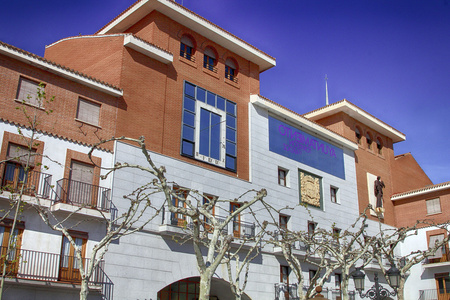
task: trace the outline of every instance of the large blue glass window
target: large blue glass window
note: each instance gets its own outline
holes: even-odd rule
[[[236,103],[230,101],[213,93],[185,81],[183,104],[184,102],[183,115],[181,155],[192,157],[236,172],[237,151],[236,138]]]

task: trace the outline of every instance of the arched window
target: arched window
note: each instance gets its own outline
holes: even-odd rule
[[[237,65],[233,59],[229,58],[228,57],[225,63],[225,78],[226,78],[232,81],[237,82],[237,77],[236,79],[237,71]]]
[[[373,141],[371,136],[370,133],[367,132],[366,135],[367,147],[368,149],[372,149],[372,143]]]
[[[194,51],[194,43],[191,38],[185,35],[183,36],[182,37],[180,43],[180,56],[192,61],[194,60],[194,55],[193,57]]]
[[[355,127],[355,135],[357,143],[360,144],[361,142],[361,132],[359,128],[357,127]]]
[[[377,148],[378,154],[380,154],[381,156],[382,152],[383,144],[380,138],[377,138],[376,142],[377,144]]]
[[[208,69],[212,71],[217,72],[217,70],[215,67],[217,61],[215,52],[211,47],[207,47],[204,52],[204,68]]]

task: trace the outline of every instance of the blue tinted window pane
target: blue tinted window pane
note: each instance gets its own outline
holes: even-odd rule
[[[197,100],[204,102],[205,102],[206,95],[206,91],[204,89],[197,87]]]
[[[226,109],[227,113],[229,113],[233,115],[236,115],[236,104],[229,101],[227,101],[226,105]]]
[[[206,156],[209,156],[210,140],[210,118],[211,112],[208,111],[202,108],[200,112],[200,127],[199,132],[200,130],[199,137],[199,153]]]
[[[186,110],[184,110],[183,119],[183,123],[187,125],[189,125],[193,127],[195,123],[195,114],[192,113]]]
[[[226,139],[233,142],[236,142],[236,131],[228,127],[226,129]]]
[[[230,115],[227,115],[226,118],[226,122],[227,126],[228,126],[232,128],[236,128],[236,118]]]
[[[193,142],[194,140],[194,128],[192,127],[186,126],[188,125],[183,125],[183,139],[186,139]]]
[[[236,158],[228,156],[226,158],[226,165],[225,163],[226,168],[233,170],[236,170]]]
[[[220,115],[215,114],[211,112],[211,135],[210,140],[211,138],[210,153],[210,157],[216,159],[220,160],[220,118],[221,120]]]
[[[216,95],[210,92],[208,92],[207,97],[207,104],[208,104],[215,107],[216,105]]]
[[[232,155],[232,156],[236,156],[236,146],[235,144],[228,141],[226,143],[226,153]]]
[[[189,142],[187,141],[183,141],[182,144],[182,154],[189,155],[189,156],[193,156],[194,152],[194,143]]]
[[[184,108],[190,111],[195,112],[195,100],[192,99],[188,97],[184,97]]]
[[[186,94],[194,98],[195,98],[195,86],[187,82],[185,84],[185,94]]]
[[[222,110],[225,111],[225,99],[219,96],[217,96],[217,108]]]

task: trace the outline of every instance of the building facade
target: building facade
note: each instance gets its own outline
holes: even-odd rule
[[[122,197],[153,179],[146,174],[132,169],[122,169],[106,180],[99,177],[118,162],[146,165],[141,150],[131,143],[118,142],[93,151],[93,161],[86,156],[93,144],[113,136],[144,137],[155,164],[166,166],[168,180],[175,183],[173,188],[196,190],[203,194],[224,199],[234,199],[250,190],[267,189],[266,201],[278,209],[296,207],[279,215],[279,222],[290,229],[308,231],[312,227],[348,229],[369,203],[375,206],[374,182],[379,175],[384,183],[383,228],[409,225],[418,214],[403,211],[424,212],[424,207],[431,209],[423,216],[438,215],[436,198],[446,203],[447,184],[421,190],[432,183],[411,155],[394,156],[394,144],[405,140],[405,135],[345,99],[304,115],[292,111],[260,95],[259,74],[277,65],[274,58],[175,2],[170,0],[147,0],[136,2],[93,35],[66,38],[47,46],[44,59],[4,43],[0,43],[0,115],[2,207],[7,208],[11,196],[23,183],[23,162],[21,156],[33,131],[24,113],[39,116],[42,120],[36,128],[39,141],[31,146],[37,155],[32,165],[32,193],[24,197],[25,202],[38,198],[40,203],[62,218],[75,211],[68,224],[88,260],[92,248],[106,232],[100,218],[124,212],[129,203]],[[188,219],[178,217],[165,210],[141,231],[112,243],[91,284],[90,298],[97,299],[189,299],[198,295],[198,270],[191,244],[178,242],[176,237],[184,234]],[[12,270],[7,298],[47,299],[51,297],[71,299],[78,291],[79,279],[72,249],[61,235],[49,229],[32,209],[24,209],[16,232],[19,257]],[[251,265],[245,299],[272,299],[295,298],[293,294],[284,294],[279,287],[290,287],[296,281],[279,249],[267,245]],[[236,238],[233,247],[239,246],[239,238],[255,235],[258,229],[251,214],[244,212],[226,228]],[[233,299],[226,268],[221,265],[215,274],[211,290],[211,299]],[[339,300],[341,275],[338,270],[332,274],[324,286],[327,298]],[[425,291],[434,282],[445,284],[449,274],[424,282],[415,268],[411,287],[420,281]],[[241,204],[237,201],[215,208],[214,216],[224,217]],[[42,103],[36,93],[40,82],[48,97],[55,96],[55,101]],[[1,224],[3,247],[11,230],[9,218]],[[378,227],[376,214],[373,209],[367,233],[376,234]],[[271,217],[262,207],[255,206],[257,220]],[[315,271],[313,266],[304,264],[303,275],[308,279]],[[31,256],[53,260],[49,267]],[[436,221],[444,222],[446,205],[442,204],[441,216]],[[156,205],[165,201],[161,195],[152,199]],[[406,181],[404,175],[412,172],[415,178]],[[403,245],[402,252],[410,250],[412,246]],[[379,272],[374,265],[369,272]],[[307,204],[309,211],[298,205]]]

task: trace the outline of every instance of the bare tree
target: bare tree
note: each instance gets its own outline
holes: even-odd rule
[[[22,174],[12,185],[3,186],[1,192],[10,192],[9,196],[10,204],[9,208],[3,211],[0,217],[1,221],[12,217],[10,232],[7,243],[6,248],[1,250],[1,267],[0,300],[3,296],[5,279],[10,271],[15,269],[15,265],[18,259],[16,251],[17,235],[17,227],[23,207],[23,196],[35,188],[30,182],[30,179],[32,162],[37,154],[32,150],[39,145],[39,130],[40,120],[42,115],[49,115],[52,111],[47,105],[54,101],[54,97],[47,98],[43,83],[40,83],[37,88],[36,101],[36,105],[32,106],[22,105],[28,102],[24,99],[21,106],[15,107],[22,112],[26,120],[25,127],[17,126],[18,133],[26,147],[17,147],[14,153],[8,153],[7,159],[0,162],[5,168],[8,162],[14,162],[20,165],[19,167]],[[27,98],[30,99],[32,96],[28,94]]]
[[[397,289],[397,298],[400,300],[404,300],[404,288],[409,270],[414,266],[436,255],[436,253],[447,247],[450,240],[450,225],[448,222],[440,224],[425,220],[418,220],[412,227],[404,227],[387,231],[380,228],[380,235],[375,244],[372,245],[373,249],[374,257],[377,260],[383,274],[388,282],[389,282],[387,271],[383,262],[384,260],[388,260],[391,266],[395,266],[400,271],[400,277],[399,286]],[[419,230],[425,230],[425,228],[440,229],[443,234],[443,238],[436,241],[424,250],[417,249],[403,255],[399,255],[399,244],[417,235]],[[444,250],[441,254],[445,254]]]

